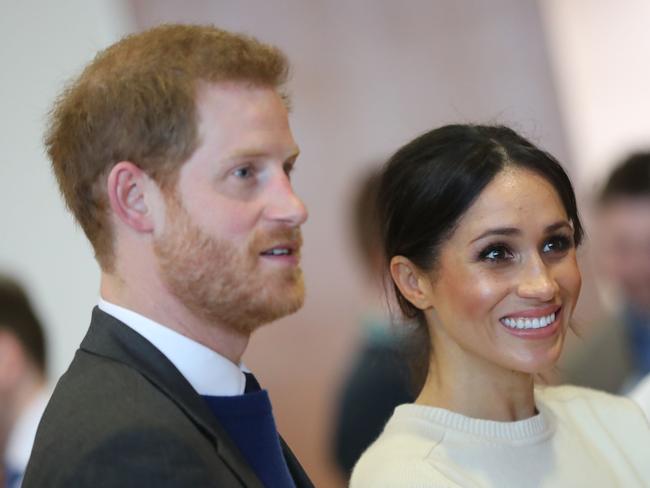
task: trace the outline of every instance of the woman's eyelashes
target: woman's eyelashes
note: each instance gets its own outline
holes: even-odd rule
[[[490,243],[481,250],[478,255],[477,260],[491,264],[503,264],[511,262],[517,259],[519,251],[513,246],[504,242],[498,242],[494,243]],[[559,234],[546,237],[540,247],[540,254],[553,258],[558,257],[563,257],[568,251],[574,247],[573,239],[570,235]]]
[[[548,254],[562,256],[567,253],[570,249],[574,247],[574,243],[573,239],[570,235],[559,234],[548,237],[544,242],[542,249],[542,253]]]
[[[515,254],[507,244],[503,243],[494,243],[488,245],[480,252],[478,257],[480,261],[491,263],[499,263],[511,260],[515,258]]]

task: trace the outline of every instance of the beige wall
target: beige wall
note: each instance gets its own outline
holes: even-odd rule
[[[650,52],[650,36],[648,27],[650,20],[650,3],[646,0],[626,0],[622,2],[615,0],[540,0],[553,71],[555,76],[572,159],[575,163],[577,182],[587,191],[604,176],[615,162],[632,150],[650,148],[650,97],[648,93],[650,85],[650,64],[647,57]]]
[[[86,239],[65,210],[43,150],[42,139],[46,114],[65,81],[79,71],[94,55],[97,50],[115,41],[131,29],[130,17],[120,2],[109,0],[67,0],[63,2],[49,2],[37,0],[0,0],[0,149],[0,271],[13,273],[23,281],[34,299],[35,305],[47,326],[51,376],[56,379],[68,364],[88,325],[90,310],[97,300],[99,274]]]

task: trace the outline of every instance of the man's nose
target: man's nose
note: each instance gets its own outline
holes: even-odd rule
[[[289,226],[296,227],[301,225],[308,219],[308,212],[304,203],[294,191],[289,176],[283,173],[277,177],[270,186],[269,191],[268,199],[265,211],[267,218],[271,220],[284,223]]]

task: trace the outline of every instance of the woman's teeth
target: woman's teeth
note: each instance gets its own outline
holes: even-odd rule
[[[546,327],[555,321],[556,316],[555,312],[546,316],[541,317],[537,318],[504,318],[500,321],[505,325],[510,328],[517,329],[534,329]]]

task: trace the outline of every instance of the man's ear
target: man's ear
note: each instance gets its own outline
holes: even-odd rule
[[[126,161],[121,161],[112,168],[107,178],[107,188],[110,205],[117,218],[125,224],[138,232],[152,232],[154,228],[153,216],[146,197],[149,180],[148,175],[133,163]]]
[[[422,310],[426,310],[433,307],[431,282],[429,277],[407,258],[403,256],[394,256],[391,260],[389,265],[391,277],[404,297],[417,308]]]

